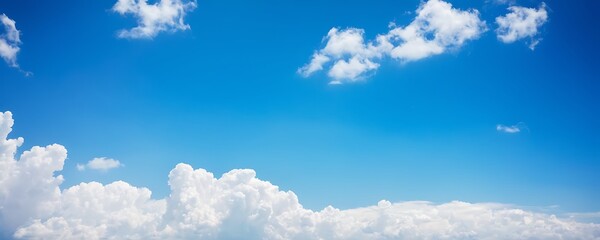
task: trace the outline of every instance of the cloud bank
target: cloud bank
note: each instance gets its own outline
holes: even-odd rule
[[[377,36],[375,40],[367,42],[364,39],[364,29],[350,28],[342,30],[333,27],[325,38],[326,44],[324,48],[315,52],[310,62],[297,71],[306,78],[316,72],[328,67],[328,76],[332,79],[331,83],[336,84],[347,82],[352,82],[364,79],[366,75],[379,67],[378,61],[385,56],[404,62],[417,61],[435,55],[441,54],[451,49],[458,49],[467,41],[476,39],[487,29],[485,22],[480,19],[478,10],[462,10],[453,8],[451,4],[440,0],[430,0],[421,4],[416,11],[416,17],[409,25],[402,27],[391,24],[389,32]]]
[[[19,66],[17,62],[17,55],[20,50],[19,46],[21,43],[19,30],[16,27],[16,22],[8,17],[3,13],[0,17],[0,21],[4,28],[4,32],[0,36],[0,55],[9,66],[13,67],[18,68]]]
[[[548,14],[546,8],[546,6],[543,2],[538,9],[516,6],[512,6],[508,8],[510,12],[504,16],[497,17],[496,22],[498,26],[496,33],[499,40],[505,43],[512,43],[518,40],[529,38],[529,49],[534,50],[536,46],[541,40],[538,36],[539,28],[547,22],[548,18]]]
[[[118,0],[116,4],[113,6],[112,10],[122,15],[130,14],[134,15],[137,19],[138,26],[128,30],[122,30],[117,34],[121,38],[129,38],[133,39],[146,38],[153,38],[159,33],[165,31],[169,32],[182,31],[189,29],[189,25],[184,23],[184,18],[187,12],[194,10],[197,5],[196,0],[160,0],[153,4],[148,4],[147,0]]]
[[[435,204],[428,202],[407,202],[393,203],[383,200],[375,205],[362,208],[342,210],[330,206],[318,212],[303,208],[292,191],[283,191],[269,182],[258,179],[255,172],[249,169],[232,170],[219,178],[203,169],[195,169],[186,164],[178,164],[169,174],[170,195],[164,199],[152,199],[150,190],[119,181],[105,185],[96,182],[84,183],[65,189],[60,188],[64,176],[56,174],[63,169],[67,151],[63,146],[55,144],[44,147],[37,146],[15,158],[17,148],[23,144],[23,138],[12,139],[8,138],[14,123],[11,112],[0,113],[0,234],[0,238],[47,239],[300,239],[523,239],[600,239],[600,224],[578,222],[573,219],[518,209],[513,206],[493,203],[469,203],[456,201],[442,204]]]
[[[79,171],[82,171],[86,169],[86,168],[94,170],[107,171],[111,169],[118,168],[123,166],[124,165],[120,163],[120,161],[114,159],[103,157],[99,157],[101,158],[95,158],[91,160],[86,164],[85,165],[81,164],[77,164],[76,166]]]

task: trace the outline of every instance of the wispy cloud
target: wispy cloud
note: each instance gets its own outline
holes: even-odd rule
[[[4,31],[0,36],[0,55],[9,66],[19,69],[22,72],[27,76],[31,75],[32,73],[22,70],[17,62],[17,54],[19,53],[20,49],[19,45],[21,45],[20,32],[16,27],[16,22],[4,14],[0,14],[0,23],[3,25]]]
[[[95,182],[78,184],[62,190],[63,176],[58,174],[63,168],[68,151],[62,146],[55,144],[44,147],[37,146],[15,158],[18,147],[22,145],[24,139],[8,139],[14,122],[10,112],[0,113],[0,205],[0,238],[46,239],[219,239],[389,239],[600,239],[600,225],[523,209],[509,205],[493,203],[469,203],[457,201],[441,204],[419,201],[393,203],[383,199],[373,206],[344,210],[329,206],[320,211],[305,209],[293,192],[280,190],[277,186],[257,178],[255,171],[248,169],[231,170],[218,178],[204,169],[195,169],[186,164],[179,164],[168,174],[169,195],[163,199],[152,199],[150,189],[136,187],[120,180],[106,185]]]
[[[118,0],[112,9],[116,12],[122,15],[131,14],[137,18],[138,26],[128,30],[121,30],[118,34],[119,37],[136,39],[141,38],[153,38],[159,33],[164,31],[169,32],[182,31],[191,28],[188,24],[184,23],[184,18],[187,13],[195,9],[197,5],[196,0],[160,0],[153,4],[148,4],[147,0]]]
[[[91,160],[86,164],[77,164],[76,166],[79,171],[82,171],[86,169],[98,170],[103,171],[107,171],[111,169],[118,168],[123,166],[124,165],[120,163],[120,161],[114,159],[103,157],[99,157],[101,158],[95,158]]]
[[[499,40],[505,43],[511,43],[525,38],[529,39],[529,48],[533,51],[542,39],[538,37],[539,33],[539,28],[548,21],[548,14],[546,8],[546,6],[543,2],[538,9],[515,6],[511,6],[507,9],[511,11],[505,15],[496,18],[496,22],[498,26],[496,33]]]
[[[486,0],[486,2],[491,3],[493,3],[499,5],[512,5],[516,4],[516,0]]]
[[[518,133],[526,129],[528,129],[526,125],[524,123],[520,122],[520,123],[513,125],[509,125],[497,124],[496,126],[496,130],[500,132],[514,134],[514,133]]]
[[[440,0],[430,0],[421,4],[416,11],[416,18],[408,25],[403,27],[390,24],[390,29],[387,33],[378,35],[374,41],[364,41],[364,29],[352,28],[343,29],[332,28],[325,38],[326,46],[314,53],[309,63],[298,69],[298,73],[305,77],[329,67],[328,76],[332,79],[331,83],[355,82],[364,79],[368,73],[375,71],[381,66],[377,62],[386,56],[404,63],[418,60],[443,53],[452,48],[459,48],[466,42],[477,38],[487,29],[485,22],[480,19],[478,10],[462,10],[453,8],[451,4]]]

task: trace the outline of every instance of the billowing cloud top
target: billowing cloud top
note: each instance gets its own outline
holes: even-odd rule
[[[497,17],[496,22],[499,26],[496,30],[497,36],[499,40],[505,43],[511,43],[521,39],[528,38],[530,39],[529,47],[532,51],[540,40],[537,36],[539,31],[538,29],[547,22],[548,16],[545,4],[543,2],[538,9],[515,6],[512,6],[508,8],[510,12],[504,16]]]
[[[442,53],[451,48],[460,48],[466,41],[476,39],[487,29],[485,22],[480,19],[478,11],[474,10],[461,10],[453,8],[451,4],[440,0],[430,0],[421,4],[416,11],[417,15],[409,25],[403,27],[399,27],[392,24],[392,28],[385,34],[378,35],[374,41],[366,43],[363,37],[364,30],[353,28],[342,30],[333,27],[325,38],[327,42],[324,48],[314,53],[310,62],[297,71],[306,78],[315,72],[322,70],[329,62],[333,63],[328,69],[328,76],[332,78],[331,83],[336,84],[364,79],[365,75],[379,67],[378,60],[386,56],[405,62],[414,61]]]
[[[4,28],[4,33],[0,35],[0,55],[10,66],[14,67],[18,67],[17,60],[17,54],[20,50],[19,46],[21,43],[19,30],[16,27],[15,21],[11,19],[4,14],[0,14],[0,21]]]
[[[152,38],[162,31],[171,31],[186,30],[191,27],[184,23],[184,17],[186,13],[195,9],[197,5],[195,0],[160,0],[153,4],[148,4],[146,0],[118,0],[112,10],[122,15],[131,14],[137,18],[138,26],[128,30],[121,30],[118,35],[120,38]]]
[[[307,239],[600,239],[600,225],[592,223],[583,223],[546,214],[527,211],[501,204],[487,203],[472,204],[458,201],[442,204],[433,204],[429,202],[409,202],[393,203],[383,200],[376,205],[357,209],[341,210],[330,206],[317,212],[303,208],[292,191],[281,191],[277,186],[257,178],[255,171],[247,169],[230,171],[218,179],[204,169],[194,169],[186,164],[179,164],[170,172],[168,182],[171,192],[166,199],[153,200],[149,189],[135,187],[121,180],[104,186],[98,182],[82,183],[66,189],[59,189],[64,177],[54,174],[62,169],[68,153],[63,146],[55,144],[44,147],[34,147],[16,159],[17,148],[24,142],[22,138],[8,139],[14,122],[10,112],[0,113],[0,234],[0,238],[49,239]]]

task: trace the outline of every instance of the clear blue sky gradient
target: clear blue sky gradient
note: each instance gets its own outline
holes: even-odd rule
[[[17,60],[23,69],[33,72],[34,76],[28,77],[4,64],[0,64],[0,111],[12,111],[16,122],[12,137],[25,137],[25,150],[34,145],[63,144],[70,152],[64,169],[65,187],[84,181],[110,182],[120,180],[150,188],[157,199],[168,194],[167,175],[174,165],[182,161],[219,175],[235,168],[251,168],[257,170],[258,177],[295,192],[306,208],[319,209],[331,204],[342,209],[375,204],[379,200],[401,201],[408,200],[490,202],[510,203],[525,206],[560,206],[561,211],[600,211],[600,46],[600,25],[597,17],[598,1],[546,1],[549,11],[549,21],[541,30],[542,42],[532,52],[523,41],[505,45],[496,39],[494,18],[506,13],[506,6],[480,1],[451,1],[456,8],[477,8],[491,30],[458,50],[407,64],[385,60],[375,75],[362,83],[331,86],[323,73],[305,79],[295,73],[322,44],[321,40],[332,26],[365,28],[368,39],[386,31],[390,20],[404,26],[412,20],[419,0],[252,1],[240,0],[199,1],[198,7],[184,19],[191,27],[190,31],[160,34],[154,40],[130,40],[116,38],[116,31],[135,26],[135,18],[121,16],[109,10],[115,1],[54,1],[21,0],[0,2],[0,11],[16,21],[23,43]],[[126,167],[107,172],[77,171],[76,164],[86,162],[95,157],[108,157],[120,160]],[[523,121],[530,129],[515,135],[496,132],[496,124],[512,125]],[[520,0],[517,5],[537,8],[541,1]]]

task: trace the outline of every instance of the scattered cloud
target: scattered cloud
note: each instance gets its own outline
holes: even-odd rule
[[[9,66],[16,68],[20,70],[20,68],[17,62],[17,55],[20,50],[19,45],[22,43],[20,39],[20,31],[16,27],[16,22],[4,14],[0,14],[0,21],[4,27],[4,33],[0,34],[0,55]],[[22,71],[27,75],[30,75],[30,73]]]
[[[546,23],[548,19],[548,14],[546,8],[546,6],[543,2],[538,9],[515,6],[510,6],[508,9],[510,12],[504,16],[497,17],[496,22],[498,26],[496,33],[499,40],[505,43],[511,43],[525,38],[529,39],[529,49],[534,50],[541,40],[538,36],[540,27]]]
[[[485,22],[480,19],[478,10],[461,10],[453,8],[451,4],[440,0],[430,0],[421,4],[416,11],[416,17],[409,25],[402,27],[390,23],[390,29],[387,33],[378,35],[373,41],[364,41],[364,29],[352,28],[342,29],[332,28],[324,39],[326,42],[325,47],[315,52],[310,62],[302,67],[297,72],[306,77],[329,66],[328,75],[331,79],[331,83],[353,82],[363,80],[367,74],[378,69],[380,65],[376,62],[387,56],[404,63],[422,59],[445,52],[450,49],[461,47],[466,41],[476,39],[487,30]]]
[[[506,125],[500,124],[496,125],[496,130],[500,132],[506,133],[510,133],[512,134],[521,132],[523,130],[527,129],[527,126],[523,123],[519,123],[515,125]]]
[[[418,201],[393,203],[383,200],[375,205],[362,208],[343,210],[329,206],[320,211],[307,210],[300,204],[296,195],[290,191],[283,191],[269,182],[258,179],[255,172],[249,169],[233,170],[218,178],[204,169],[194,169],[188,164],[179,164],[169,173],[168,180],[171,193],[165,199],[152,199],[150,189],[133,186],[120,180],[106,185],[95,182],[83,183],[64,189],[59,188],[64,178],[57,173],[62,170],[68,152],[63,146],[55,144],[44,147],[35,147],[16,158],[17,148],[23,144],[23,138],[8,139],[14,123],[11,112],[0,113],[0,238],[37,239],[45,238],[78,239],[306,239],[600,239],[600,224],[580,222],[572,218],[563,218],[544,213],[523,210],[514,206],[494,203],[469,203],[456,201],[440,204]]]
[[[91,160],[86,164],[85,165],[81,164],[77,164],[76,167],[79,171],[83,171],[87,168],[94,170],[107,171],[111,169],[118,168],[123,166],[119,161],[114,159],[103,157],[99,158],[95,158]]]
[[[164,31],[171,32],[188,30],[190,26],[184,22],[185,15],[196,8],[197,4],[196,0],[161,0],[149,5],[148,0],[118,0],[116,4],[113,6],[112,10],[122,15],[130,14],[134,15],[137,19],[138,26],[128,30],[122,30],[117,34],[121,38],[129,38],[133,39],[146,38],[153,38],[159,33]]]

